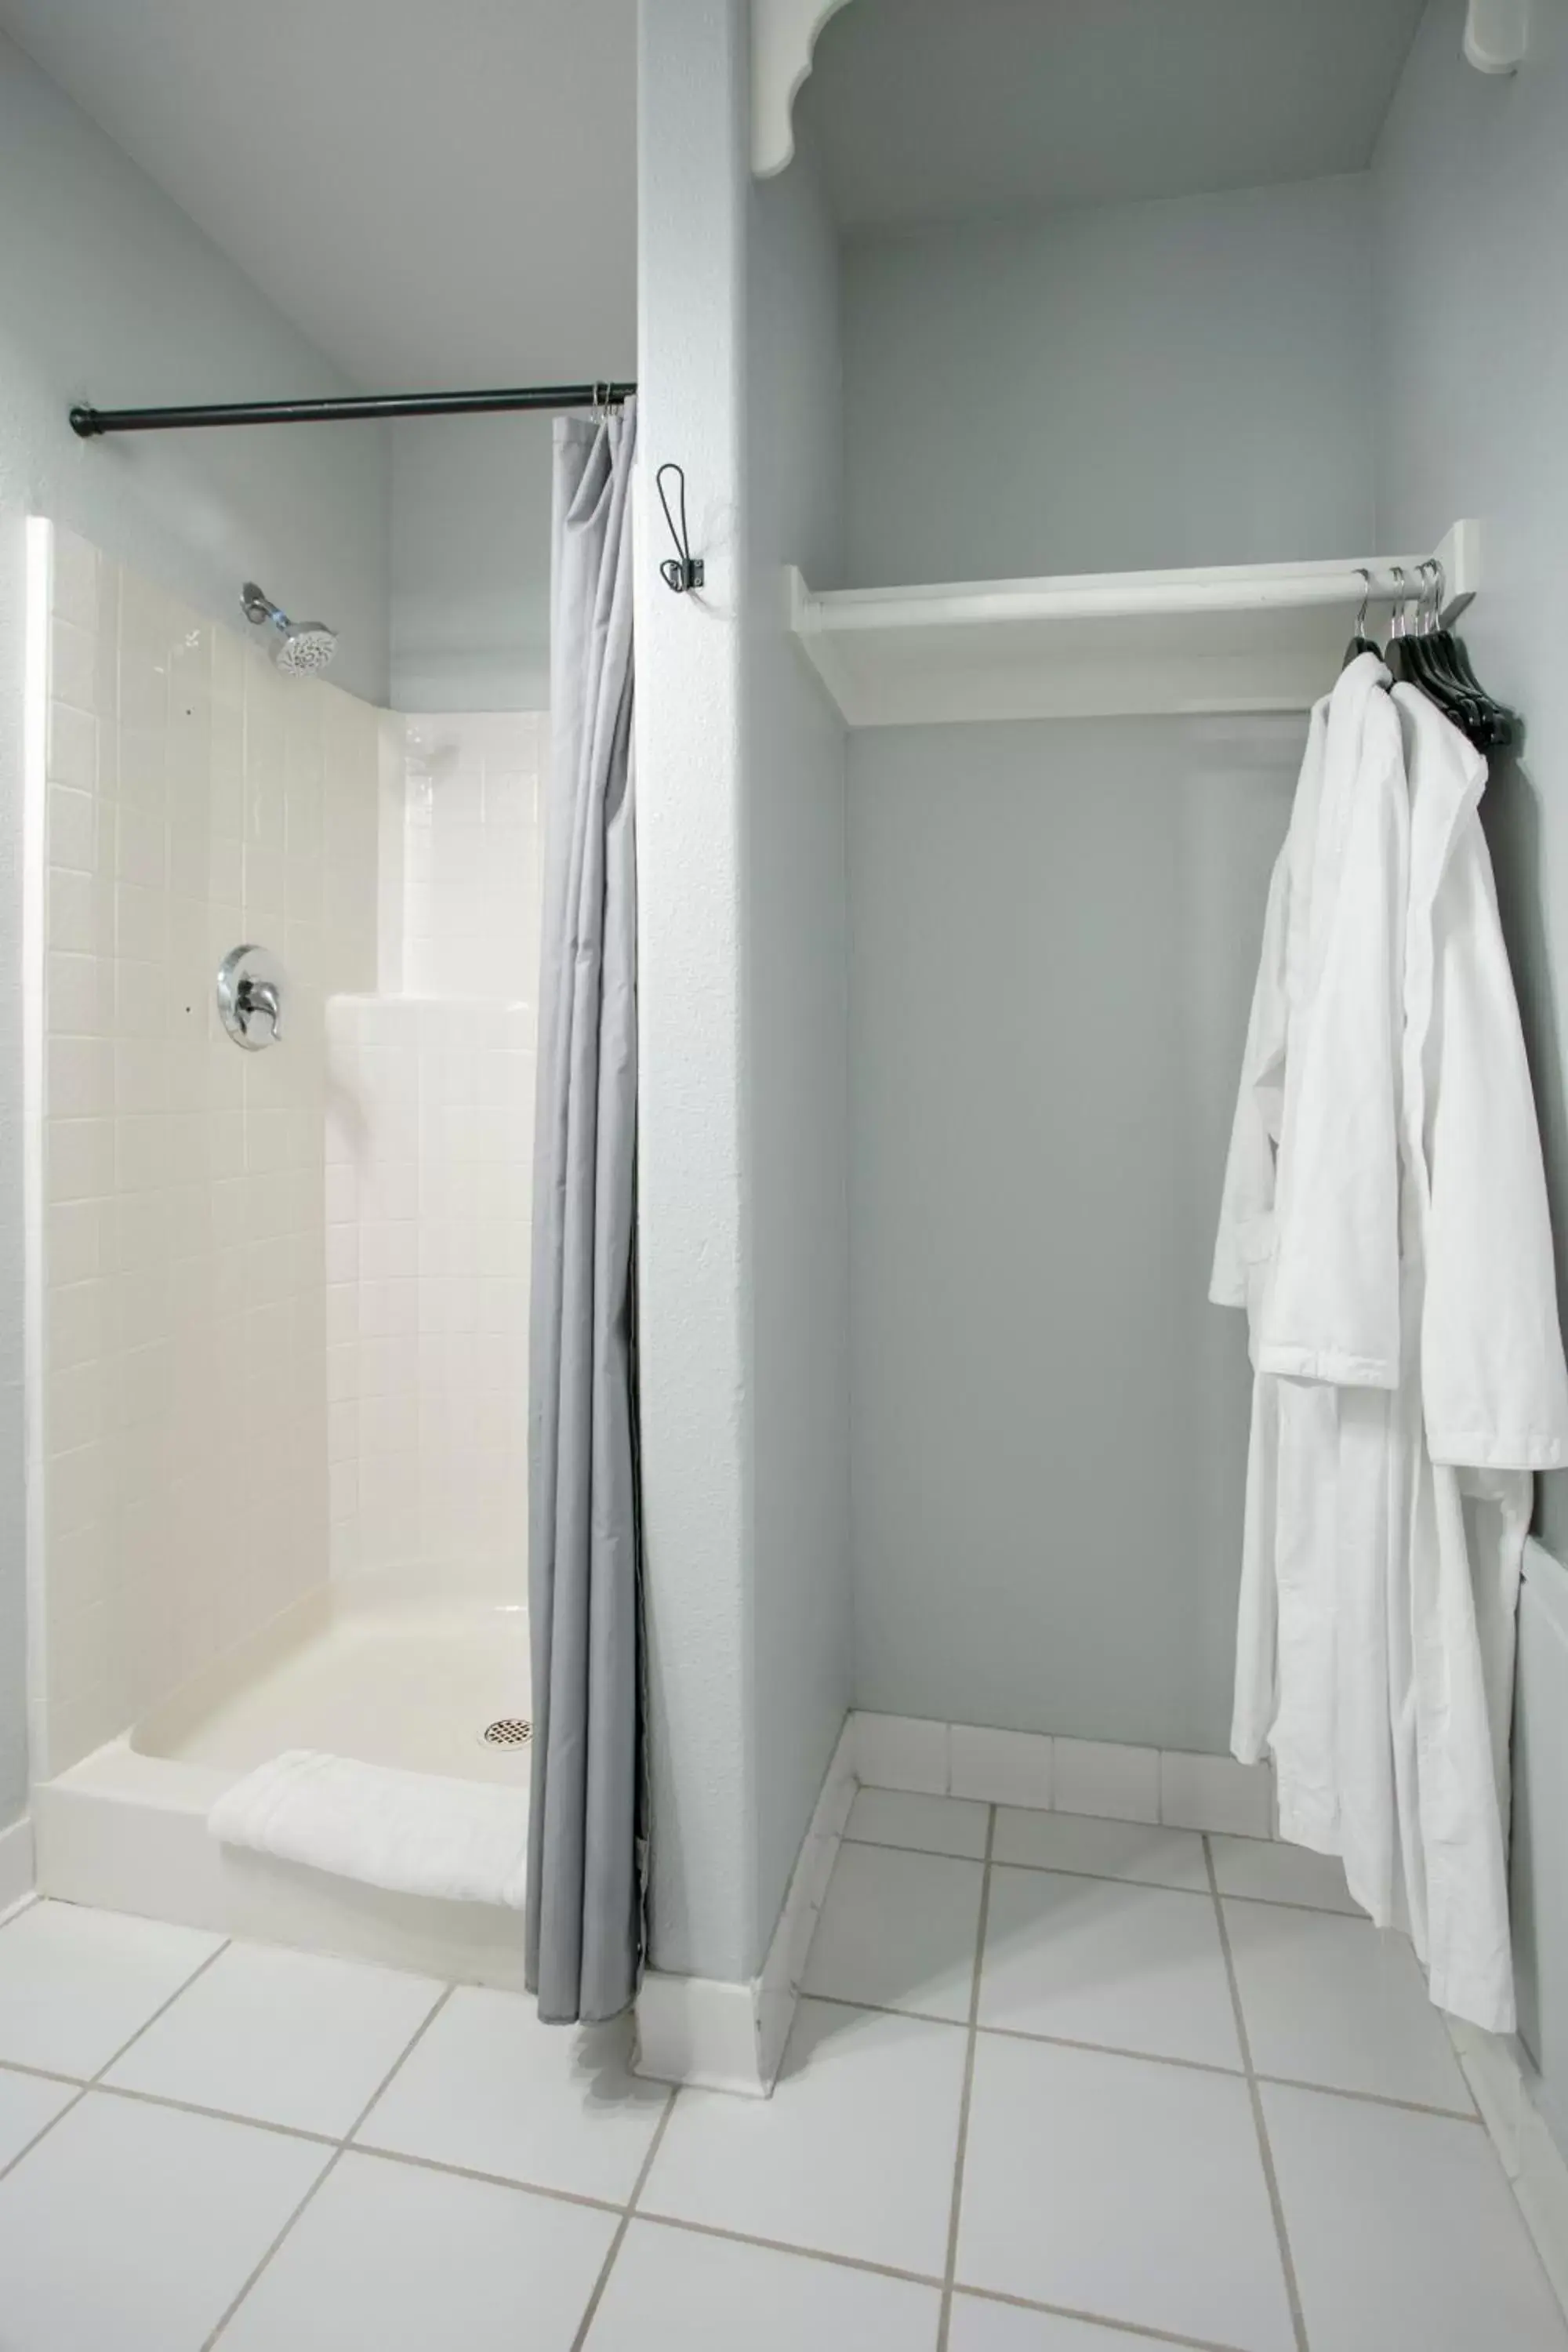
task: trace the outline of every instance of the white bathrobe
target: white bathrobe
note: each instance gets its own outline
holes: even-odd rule
[[[1232,1745],[1246,1761],[1273,1751],[1283,1835],[1343,1858],[1352,1892],[1379,1923],[1409,1926],[1441,2006],[1495,2031],[1514,2022],[1506,1882],[1506,1770],[1515,1601],[1534,1469],[1568,1460],[1568,1406],[1537,1125],[1479,810],[1485,764],[1434,707],[1366,655],[1352,665],[1313,715],[1289,836],[1272,883],[1227,1173],[1211,1297],[1248,1309],[1255,1380]]]

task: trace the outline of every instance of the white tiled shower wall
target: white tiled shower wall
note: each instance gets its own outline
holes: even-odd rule
[[[409,715],[404,721],[406,763],[403,991],[410,996],[535,1003],[539,961],[540,879],[540,785],[548,721],[542,713]]]
[[[531,1005],[342,996],[328,1006],[327,1234],[329,1429],[333,1573],[416,1563],[521,1589],[527,1541],[527,1343],[534,1018]]]
[[[399,719],[317,681],[282,680],[263,654],[64,532],[35,524],[34,604],[43,615],[42,866],[33,1013],[40,1071],[37,1209],[43,1508],[37,1552],[40,1771],[64,1770],[338,1570],[419,1562],[525,1579],[527,1267],[538,935],[541,720],[530,714]],[[290,985],[282,1047],[249,1056],[222,1032],[212,995],[218,961],[244,939],[280,953]]]
[[[66,533],[35,526],[48,606],[42,990],[43,1729],[42,1770],[59,1771],[322,1579],[328,1564],[324,1230],[324,1005],[328,994],[375,985],[379,713],[321,682],[283,681],[261,654]],[[212,997],[220,957],[246,938],[277,949],[291,980],[285,1047],[247,1056],[221,1032]]]
[[[542,716],[510,713],[413,716],[405,720],[406,793],[397,839],[384,843],[384,867],[403,869],[401,993],[342,1000],[329,1006],[328,1276],[331,1552],[333,1573],[418,1564],[441,1577],[474,1575],[521,1595],[525,1580],[528,1269],[539,944]],[[382,989],[397,981],[383,951]]]

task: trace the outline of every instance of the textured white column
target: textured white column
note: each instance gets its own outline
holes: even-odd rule
[[[639,902],[640,1108],[639,1167],[640,1328],[654,1818],[653,1965],[664,1971],[735,1981],[755,1971],[754,1727],[750,1688],[751,1538],[750,1286],[742,1181],[742,684],[741,415],[748,117],[746,21],[742,0],[642,0],[640,78],[637,772]],[[671,549],[652,482],[656,467],[671,459],[684,466],[692,546],[707,567],[702,589],[677,596],[661,583],[657,564]]]

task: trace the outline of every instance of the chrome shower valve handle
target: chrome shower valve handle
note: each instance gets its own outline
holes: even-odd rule
[[[263,946],[242,943],[226,957],[217,974],[216,995],[219,1014],[230,1036],[246,1051],[260,1051],[282,1040],[287,981],[280,961]]]
[[[241,978],[236,992],[237,1009],[245,1022],[248,1039],[251,1021],[258,1014],[265,1014],[270,1024],[271,1042],[280,1040],[282,1034],[280,1002],[278,988],[271,982],[246,974]]]

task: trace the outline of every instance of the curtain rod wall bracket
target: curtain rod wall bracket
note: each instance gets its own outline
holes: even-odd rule
[[[460,392],[371,395],[120,410],[99,409],[80,403],[69,408],[71,431],[83,439],[121,433],[247,425],[369,421],[458,415],[602,409],[621,404],[637,392],[635,382],[604,382]]]
[[[1463,42],[1465,58],[1477,70],[1491,76],[1508,76],[1517,71],[1524,60],[1529,47],[1531,0],[1468,0]]]

